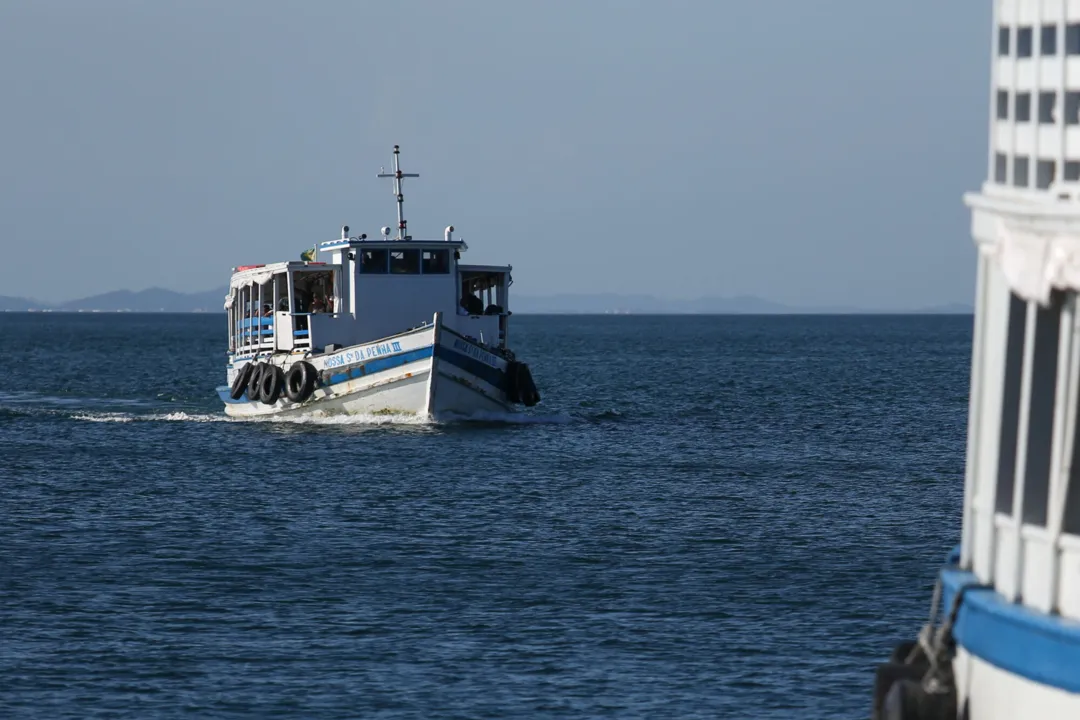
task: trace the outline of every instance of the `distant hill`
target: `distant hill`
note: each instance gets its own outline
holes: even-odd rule
[[[37,310],[44,309],[46,306],[36,301],[20,297],[0,296],[0,312],[9,311],[18,311]]]
[[[219,289],[197,293],[182,293],[159,288],[152,288],[137,292],[121,290],[63,303],[55,308],[60,311],[149,312],[168,312],[175,313],[198,312],[224,312],[223,305],[227,289],[223,287]]]
[[[512,309],[519,314],[889,314],[972,314],[972,307],[963,303],[913,309],[877,310],[842,306],[794,307],[752,296],[721,297],[711,296],[688,300],[668,300],[645,294],[573,294],[542,296],[519,295],[515,293],[512,298]],[[140,291],[120,290],[50,306],[30,299],[0,296],[0,311],[52,310],[64,312],[159,312],[180,313],[199,312],[222,313],[227,287],[221,288],[195,293],[183,293],[160,288],[152,288]]]

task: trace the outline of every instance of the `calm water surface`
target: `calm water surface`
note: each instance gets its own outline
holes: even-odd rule
[[[224,378],[224,319],[210,316],[0,314],[6,348],[0,395],[0,718],[306,717],[311,718],[656,718],[866,718],[875,666],[927,616],[934,570],[958,538],[970,353],[971,317],[514,317],[512,343],[532,368],[545,402],[520,421],[427,425],[392,417],[311,423],[227,421],[212,389]]]

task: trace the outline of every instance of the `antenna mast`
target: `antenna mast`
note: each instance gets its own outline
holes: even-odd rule
[[[390,177],[394,178],[394,193],[396,197],[398,221],[398,234],[395,240],[411,240],[411,236],[407,235],[407,224],[403,216],[403,195],[401,185],[403,178],[410,177],[419,177],[419,174],[409,173],[402,173],[399,166],[399,146],[394,144],[393,151],[393,173],[379,173],[378,177],[383,178]]]

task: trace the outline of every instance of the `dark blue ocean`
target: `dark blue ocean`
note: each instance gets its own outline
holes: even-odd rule
[[[532,369],[544,402],[520,420],[425,425],[378,417],[308,423],[227,421],[213,389],[224,380],[224,316],[0,314],[5,349],[0,381],[0,718],[868,718],[875,667],[898,641],[911,638],[928,615],[934,572],[959,537],[971,337],[971,317],[561,317],[515,316],[510,342]]]

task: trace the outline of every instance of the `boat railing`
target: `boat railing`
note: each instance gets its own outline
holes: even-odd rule
[[[256,317],[244,317],[237,320],[234,334],[238,351],[258,351],[266,349],[272,349],[274,345],[274,318],[267,316],[258,316]]]

